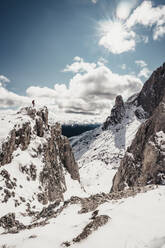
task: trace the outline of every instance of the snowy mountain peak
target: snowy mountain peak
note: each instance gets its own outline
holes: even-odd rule
[[[111,111],[110,117],[109,115],[106,120],[103,124],[103,125],[102,129],[105,130],[109,127],[107,126],[114,125],[120,123],[121,123],[122,120],[125,115],[125,105],[123,99],[121,95],[118,95],[115,100],[115,104]]]
[[[46,107],[38,109],[28,107],[22,109],[16,114],[1,117],[2,126],[6,131],[1,130],[0,157],[0,192],[1,216],[2,216],[11,212],[18,213],[18,217],[21,213],[26,215],[32,212],[40,210],[46,205],[55,202],[59,202],[64,200],[64,193],[68,191],[67,185],[69,180],[71,185],[73,180],[77,180],[76,186],[80,189],[79,182],[79,173],[77,164],[75,161],[68,139],[61,135],[61,126],[57,123],[53,126],[48,123],[48,111]]]

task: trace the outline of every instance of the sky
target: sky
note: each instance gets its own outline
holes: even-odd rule
[[[125,100],[130,96],[140,91],[144,83],[155,69],[160,66],[165,62],[165,0],[159,0],[152,1],[148,0],[62,0],[58,1],[52,0],[0,0],[0,110],[12,109],[31,104],[32,99],[35,99],[37,105],[47,105],[49,109],[53,111],[58,119],[79,120],[83,123],[87,119],[91,122],[98,122],[103,121],[110,112],[116,96],[121,94]]]

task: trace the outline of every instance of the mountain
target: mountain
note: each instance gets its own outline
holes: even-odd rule
[[[130,144],[138,129],[141,123],[145,121],[145,118],[138,119],[134,112],[138,110],[144,116],[144,111],[139,107],[132,104],[126,103],[124,105],[124,114],[121,122],[121,115],[118,120],[115,114],[111,115],[101,127],[95,129],[84,133],[79,136],[72,137],[69,139],[77,162],[79,167],[79,171],[81,176],[81,182],[87,192],[91,193],[104,192],[109,192],[112,185],[112,180],[120,164],[121,159],[122,159],[127,148]],[[105,127],[108,122],[114,119],[113,124],[109,124],[105,130]],[[114,107],[112,111],[116,108]],[[118,108],[115,109],[118,111]]]
[[[0,196],[1,216],[7,215],[0,219],[0,227],[6,227],[11,231],[13,226],[8,225],[8,221],[13,221],[20,218],[20,213],[25,216],[36,211],[42,210],[44,206],[46,206],[52,203],[60,204],[61,201],[64,201],[64,194],[66,194],[68,190],[67,178],[69,175],[69,184],[75,184],[71,182],[75,180],[78,182],[74,186],[80,188],[79,183],[80,180],[78,167],[73,155],[68,139],[61,134],[61,126],[57,123],[53,126],[49,125],[48,120],[48,111],[46,107],[37,110],[30,107],[21,109],[18,113],[13,115],[1,116],[0,149]]]
[[[118,248],[165,248],[165,213],[164,209],[165,203],[165,157],[165,98],[164,94],[165,78],[165,66],[163,65],[154,72],[144,85],[140,93],[130,97],[125,103],[121,95],[117,96],[114,107],[102,126],[68,139],[61,134],[61,127],[58,123],[54,124],[50,121],[47,108],[36,109],[27,107],[14,114],[4,114],[0,116],[1,127],[0,134],[0,248],[37,248],[83,247],[107,248],[111,247]]]
[[[140,126],[136,135],[122,160],[119,168],[117,173],[114,178],[113,183],[112,191],[125,189],[123,187],[129,187],[142,185],[142,186],[150,184],[161,184],[165,185],[165,63],[163,66],[159,68],[153,73],[149,79],[144,85],[140,93],[137,98],[137,104],[142,106],[148,113],[150,117]]]

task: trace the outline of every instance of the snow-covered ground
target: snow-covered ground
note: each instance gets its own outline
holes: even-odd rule
[[[75,157],[78,163],[80,171],[81,182],[87,193],[93,194],[99,192],[109,192],[112,185],[112,180],[115,174],[126,149],[131,143],[136,133],[139,126],[145,120],[140,120],[135,116],[134,112],[136,108],[133,105],[131,108],[127,108],[125,117],[122,122],[123,123],[110,127],[107,131],[102,131],[101,127],[95,129],[84,133],[78,136],[70,138],[71,143]]]
[[[165,248],[165,186],[160,186],[144,193],[140,193],[133,197],[125,198],[118,200],[109,200],[97,208],[99,215],[106,215],[110,217],[108,223],[92,233],[89,237],[76,244],[71,243],[71,247],[84,248],[107,248],[111,247],[116,248]],[[85,133],[79,136],[71,138],[73,149],[80,168],[80,172],[81,186],[77,181],[73,181],[66,171],[65,175],[67,190],[64,194],[64,200],[68,199],[72,196],[86,197],[92,194],[102,192],[109,192],[112,184],[112,180],[126,149],[130,144],[139,126],[143,120],[138,120],[134,114],[134,108],[130,108],[122,123],[110,128],[109,130],[103,131],[99,128]],[[71,242],[76,236],[80,234],[86,225],[91,222],[92,212],[84,213],[80,214],[81,204],[68,205],[56,218],[51,218],[46,225],[27,230],[21,231],[15,234],[0,234],[0,248],[58,248],[62,247],[62,243],[67,241]],[[17,185],[15,189],[15,198],[20,201],[20,196],[24,197],[26,201],[30,200],[35,207],[34,209],[40,211],[43,207],[36,200],[35,192],[39,186],[37,182],[27,181],[25,175],[20,172],[20,164],[23,163],[29,164],[35,161],[38,167],[37,174],[38,175],[43,166],[38,157],[34,158],[33,153],[36,146],[45,142],[44,137],[36,139],[36,136],[31,142],[28,149],[24,151],[17,149],[14,153],[14,158],[11,163],[0,168],[0,171],[5,168],[11,176],[12,181],[17,177]],[[10,198],[7,203],[0,204],[0,217],[7,213],[12,212],[16,212],[16,219],[25,224],[33,223],[33,218],[23,215],[26,206],[23,202],[16,208]],[[8,133],[18,121],[17,117],[12,112],[6,116],[1,114],[1,123],[3,123],[0,133],[1,142],[7,137]],[[31,125],[35,125],[32,120],[25,116],[21,122],[32,121]],[[158,138],[162,139],[161,133]],[[0,182],[4,186],[2,181]]]
[[[28,214],[26,213],[29,205],[34,211],[40,211],[43,209],[43,205],[38,200],[38,193],[42,193],[42,186],[39,178],[44,166],[43,159],[43,154],[38,152],[38,146],[42,149],[47,140],[50,135],[49,131],[45,131],[43,137],[39,137],[33,131],[35,124],[35,120],[30,117],[24,109],[19,113],[12,111],[0,112],[0,153],[2,148],[2,144],[9,139],[11,130],[15,129],[17,130],[21,128],[24,123],[29,123],[32,131],[31,136],[30,143],[27,149],[21,150],[19,146],[13,153],[12,156],[13,157],[11,162],[0,167],[0,218],[5,215],[9,213],[14,212],[17,220],[18,220],[24,224],[30,224],[33,218],[27,217]],[[71,179],[70,174],[63,168],[66,180],[67,190],[64,195],[64,200],[68,199],[73,195],[80,195],[87,196],[81,186],[77,181]],[[30,174],[31,166],[33,166],[35,171],[35,180],[32,179]],[[6,180],[4,173],[10,177]],[[11,187],[6,185],[7,181],[10,183]],[[4,229],[0,227],[0,233],[4,231]],[[7,194],[9,197],[6,198]]]
[[[165,248],[165,213],[164,209],[165,205],[165,187],[160,186],[157,188],[145,193],[141,193],[133,197],[116,201],[110,201],[103,204],[98,207],[99,215],[107,215],[111,218],[108,223],[92,233],[87,239],[83,240],[79,243],[71,245],[71,247],[83,248],[85,247],[98,248],[102,247],[107,248],[111,247],[118,248]],[[0,247],[5,247],[4,244],[8,248],[50,248],[60,248],[62,243],[66,241],[70,241],[82,232],[83,228],[90,222],[91,212],[83,214],[77,214],[80,209],[80,205],[70,205],[56,218],[49,220],[50,223],[43,227],[40,227],[29,230],[23,231],[17,234],[6,234],[0,236]]]

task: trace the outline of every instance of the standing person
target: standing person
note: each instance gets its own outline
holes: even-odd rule
[[[32,100],[32,105],[34,109],[35,106],[35,102],[36,101]]]

